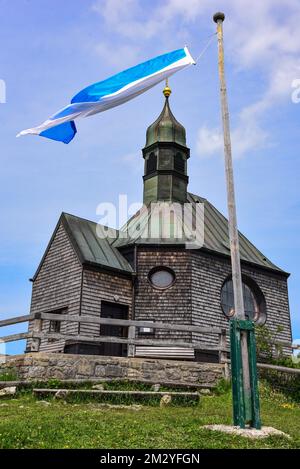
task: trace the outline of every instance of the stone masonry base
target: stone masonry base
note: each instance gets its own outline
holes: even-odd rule
[[[47,380],[53,378],[62,380],[65,379],[80,379],[99,378],[99,380],[108,379],[122,379],[137,380],[155,382],[173,382],[177,384],[190,385],[203,385],[214,386],[223,376],[223,366],[219,364],[204,363],[196,362],[134,358],[68,354],[39,352],[37,353],[30,353],[11,357],[7,357],[5,363],[0,364],[0,375],[10,370],[15,370],[19,380]]]

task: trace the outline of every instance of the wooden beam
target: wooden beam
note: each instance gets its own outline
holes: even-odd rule
[[[192,325],[174,324],[165,323],[134,320],[127,320],[115,319],[87,316],[82,316],[64,315],[58,314],[42,313],[40,317],[44,320],[66,321],[69,322],[89,323],[96,324],[113,325],[117,325],[127,327],[127,326],[146,327],[154,329],[165,329],[169,330],[182,331],[204,333],[209,333],[220,334],[222,331],[222,329],[217,327],[204,327]]]
[[[214,389],[215,385],[207,383],[206,384],[192,383],[188,383],[177,381],[159,380],[159,385],[176,388],[191,389]],[[59,381],[62,385],[65,384],[77,386],[77,385],[89,383],[96,384],[105,383],[115,381],[115,378],[107,377],[103,378],[89,377],[84,378],[70,379],[59,379]],[[23,388],[32,388],[33,381],[28,381],[21,380],[17,381],[0,381],[0,389],[8,386],[15,386],[20,389]],[[119,377],[117,381],[125,382],[129,382],[141,384],[145,384],[150,386],[154,384],[158,384],[158,380],[138,378],[124,377]],[[34,383],[47,383],[46,379],[39,378],[34,380]]]
[[[134,326],[129,326],[128,331],[128,339],[135,339],[136,337],[136,327]],[[134,357],[135,355],[136,350],[135,349],[135,345],[129,345],[128,347],[127,356],[130,357]]]
[[[270,341],[270,344],[275,345],[280,345],[284,347],[294,348],[293,347],[292,342],[282,340],[278,339],[276,340]]]
[[[75,394],[81,395],[100,396],[107,396],[148,397],[148,398],[155,397],[162,397],[165,395],[169,395],[173,397],[185,397],[190,398],[194,400],[199,400],[200,396],[198,392],[178,391],[179,392],[169,391],[133,391],[111,390],[98,390],[76,389],[52,389],[34,388],[32,392],[35,395],[41,395],[45,396],[50,395],[54,395],[58,392],[66,393],[65,396]]]
[[[277,371],[289,373],[300,374],[300,369],[298,368],[292,368],[274,365],[261,363],[257,363],[257,367],[265,369],[275,370]]]
[[[0,327],[3,327],[20,323],[27,322],[34,318],[34,315],[23,315],[25,316],[21,316],[5,319],[0,321]]]
[[[275,365],[264,363],[257,363],[257,368],[268,369],[282,372],[291,373],[300,374],[300,368],[293,368]],[[226,359],[221,362],[223,363],[230,363],[231,361],[230,359]]]
[[[207,383],[206,384],[192,383],[187,383],[179,381],[159,380],[159,384],[162,386],[165,386],[177,388],[198,389],[214,389],[215,385]],[[115,378],[107,377],[103,378],[97,377],[85,377],[87,378],[67,379],[59,379],[59,381],[62,385],[65,384],[77,386],[77,385],[89,383],[95,384],[115,381]],[[20,389],[21,388],[31,388],[33,383],[32,381],[18,380],[20,381],[0,381],[0,390],[4,387],[11,386],[16,386]],[[119,377],[117,381],[125,382],[129,382],[149,385],[158,384],[158,380],[139,378],[123,377]],[[34,380],[35,384],[36,382],[43,383],[46,385],[47,380],[40,378]]]
[[[11,342],[20,340],[24,340],[32,336],[32,334],[30,333],[17,333],[19,334],[15,334],[6,336],[0,338],[0,342],[6,342],[4,343]]]
[[[34,333],[34,337],[39,338],[45,337],[50,338],[67,340],[78,341],[84,341],[92,343],[119,343],[131,345],[157,346],[166,347],[172,347],[174,346],[186,348],[191,348],[199,350],[207,350],[220,351],[220,346],[215,344],[215,346],[190,342],[169,341],[164,339],[142,339],[140,338],[132,339],[120,337],[106,336],[102,336],[96,337],[80,335],[68,335],[57,333],[39,333]],[[224,351],[226,349],[221,349]]]

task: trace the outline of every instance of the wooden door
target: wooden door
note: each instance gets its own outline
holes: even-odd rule
[[[101,318],[124,319],[128,319],[128,306],[120,304],[107,302],[101,302]],[[109,343],[102,343],[100,349],[102,355],[113,356],[127,356],[127,344]],[[127,327],[107,325],[100,325],[100,335],[118,337],[127,337],[127,333],[128,329]]]

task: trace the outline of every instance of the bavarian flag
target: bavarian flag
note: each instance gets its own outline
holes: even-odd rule
[[[82,90],[72,98],[71,103],[49,118],[39,126],[21,131],[17,136],[29,134],[39,135],[51,139],[63,142],[67,144],[73,139],[77,131],[74,120],[81,117],[86,117],[106,110],[122,104],[145,92],[160,82],[164,80],[178,71],[190,65],[195,63],[187,48],[185,47],[159,56],[130,68],[104,80],[91,85]]]

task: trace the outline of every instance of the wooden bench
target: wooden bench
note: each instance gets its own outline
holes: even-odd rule
[[[135,357],[155,358],[176,359],[180,360],[181,359],[188,360],[186,359],[194,360],[195,356],[194,349],[190,349],[179,347],[164,347],[136,346],[135,351]]]

